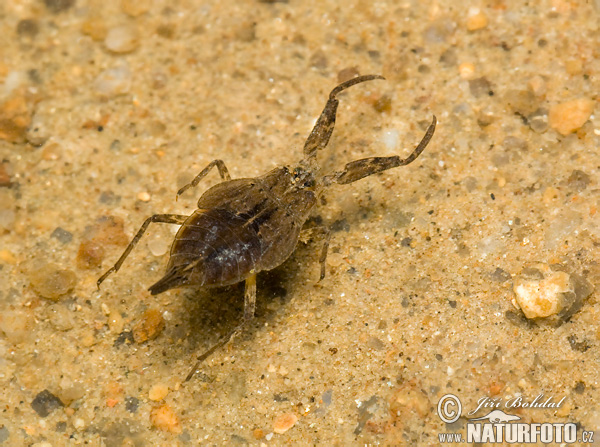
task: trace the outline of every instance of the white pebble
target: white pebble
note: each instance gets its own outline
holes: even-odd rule
[[[96,92],[104,96],[111,97],[128,93],[130,89],[132,74],[127,64],[123,64],[119,66],[105,70],[98,75],[94,82],[94,87]]]
[[[169,243],[165,239],[159,238],[148,241],[147,245],[151,253],[155,256],[162,256],[168,251],[169,247]]]
[[[137,30],[133,26],[127,25],[122,25],[110,29],[107,34],[104,43],[108,50],[117,53],[127,53],[133,51],[138,47],[139,43]]]
[[[384,131],[381,140],[383,142],[387,149],[392,150],[398,149],[397,148],[399,140],[399,133],[397,130],[393,129],[391,130]]]
[[[532,268],[540,273],[544,276],[538,279],[527,274],[517,277],[514,284],[514,291],[516,295],[516,302],[527,318],[531,319],[536,318],[543,318],[555,315],[571,304],[565,294],[569,292],[573,292],[573,287],[570,280],[570,275],[565,272],[560,271],[554,272],[545,264],[537,264]]]

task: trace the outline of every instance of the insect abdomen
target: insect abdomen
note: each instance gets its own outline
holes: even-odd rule
[[[233,284],[244,280],[256,266],[261,254],[260,240],[252,227],[245,224],[247,220],[227,210],[220,209],[202,210],[195,211],[180,228],[171,249],[170,258],[165,276],[149,289],[153,295],[172,288],[187,285],[207,286]]]

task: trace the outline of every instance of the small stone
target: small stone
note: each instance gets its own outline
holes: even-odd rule
[[[81,269],[91,269],[100,266],[105,256],[105,247],[114,245],[119,246],[124,246],[129,243],[129,239],[124,230],[124,223],[122,219],[111,216],[103,216],[96,221],[94,225],[87,227],[83,236],[83,240],[79,247],[77,255],[77,266]]]
[[[135,0],[121,0],[121,10],[126,14],[132,17],[137,17],[147,12],[149,8],[151,3],[143,1]]]
[[[590,183],[591,179],[589,175],[584,172],[580,170],[574,170],[569,177],[566,182],[567,186],[572,189],[578,192],[584,191]]]
[[[17,263],[17,259],[14,254],[10,251],[5,249],[0,249],[0,262],[8,264],[13,265]]]
[[[539,107],[539,99],[529,90],[509,89],[504,96],[504,100],[511,109],[523,116],[527,116],[535,112]]]
[[[48,320],[55,330],[62,331],[67,331],[71,329],[75,326],[75,321],[72,312],[63,305],[59,304],[53,304],[47,307],[47,312]]]
[[[57,394],[59,399],[63,404],[68,405],[77,400],[82,398],[86,394],[86,389],[84,385],[80,382],[68,382],[65,386],[61,387],[61,389]]]
[[[529,125],[532,130],[540,134],[546,132],[549,126],[548,121],[548,109],[540,108],[528,116]]]
[[[573,304],[574,296],[574,288],[571,283],[569,274],[561,271],[553,272],[547,264],[536,264],[534,266],[524,269],[514,282],[513,289],[516,295],[516,302],[528,319],[540,318],[544,318],[559,314],[563,310]]]
[[[337,77],[338,83],[342,83],[360,75],[360,73],[357,66],[351,66],[353,67],[348,67],[343,69],[338,72]]]
[[[148,241],[147,245],[151,253],[155,256],[161,256],[165,254],[169,250],[170,246],[170,242],[163,238],[156,237]]]
[[[33,335],[32,330],[35,324],[34,316],[30,314],[27,310],[17,309],[7,309],[0,312],[0,330],[8,341],[14,344],[18,344],[28,340]]]
[[[91,15],[82,23],[81,28],[82,33],[87,35],[91,37],[94,41],[102,41],[106,38],[107,32],[105,22],[103,18],[97,15]]]
[[[592,113],[595,105],[595,101],[585,98],[579,98],[551,106],[549,114],[549,125],[563,135],[567,135],[577,130],[584,125]]]
[[[53,411],[58,408],[64,406],[60,399],[51,393],[47,390],[44,390],[37,395],[34,399],[31,404],[32,409],[41,417],[45,418]]]
[[[148,394],[149,399],[155,401],[160,401],[164,399],[168,394],[169,390],[167,385],[160,383],[153,385]]]
[[[287,413],[279,415],[275,418],[273,428],[273,432],[280,434],[284,433],[294,426],[298,419],[296,415],[292,413]]]
[[[27,131],[32,119],[32,111],[25,96],[25,92],[21,89],[17,89],[10,97],[0,104],[0,139],[8,141],[10,143],[21,143],[25,141]]]
[[[108,50],[117,53],[128,53],[134,51],[139,46],[139,41],[137,29],[131,25],[122,25],[109,29],[104,42],[105,45]]]
[[[68,293],[74,288],[77,278],[73,271],[65,269],[61,269],[56,265],[51,263],[41,264],[30,265],[29,278],[33,288],[41,297],[51,300],[56,301],[62,296]]]
[[[58,227],[52,232],[51,237],[52,238],[56,239],[63,244],[67,244],[67,243],[71,242],[72,238],[73,238],[73,234],[67,231],[60,227]]]
[[[488,21],[487,17],[484,13],[477,9],[473,10],[474,11],[469,11],[469,15],[467,19],[466,26],[468,31],[475,31],[484,28],[488,25]]]
[[[500,283],[507,281],[511,279],[511,274],[498,267],[494,272],[490,275],[492,280],[493,280]]]
[[[39,32],[39,26],[37,21],[33,19],[23,19],[18,22],[16,30],[18,35],[23,38],[33,39]]]
[[[150,413],[150,420],[153,426],[162,431],[174,433],[181,433],[182,430],[180,424],[179,420],[176,414],[170,406],[166,404],[153,408]]]
[[[45,5],[49,11],[55,14],[65,11],[69,9],[75,4],[75,0],[44,0]]]
[[[1,444],[9,438],[10,434],[8,427],[4,426],[3,425],[0,429],[0,444]]]
[[[157,337],[163,330],[165,326],[165,322],[161,313],[155,309],[148,309],[142,316],[140,320],[133,329],[133,336],[137,344],[138,343],[142,343],[148,340],[151,340]]]
[[[132,79],[132,74],[128,65],[122,64],[116,67],[105,70],[98,75],[94,82],[94,87],[97,93],[106,97],[113,97],[126,94],[130,91]]]
[[[12,185],[10,169],[10,166],[8,162],[4,162],[0,163],[0,187],[9,187]]]
[[[105,256],[105,250],[97,241],[91,240],[85,240],[80,245],[76,256],[77,267],[81,269],[93,269],[100,266]]]
[[[333,267],[337,267],[343,263],[344,259],[343,255],[339,253],[332,253],[327,256],[327,264]]]
[[[10,231],[14,224],[16,217],[16,213],[11,209],[0,209],[0,229],[2,229]]]
[[[367,341],[367,346],[374,350],[380,351],[381,350],[385,349],[385,343],[378,338],[376,337],[370,337]]]
[[[471,94],[475,97],[487,96],[492,89],[491,83],[485,77],[481,77],[469,81],[469,87]]]
[[[125,398],[125,407],[128,412],[132,413],[136,413],[138,409],[140,400],[135,397],[131,397],[131,396]]]
[[[108,317],[108,322],[109,330],[113,333],[119,334],[123,331],[124,325],[124,320],[120,313],[116,311],[111,311]]]
[[[458,68],[460,76],[464,79],[472,79],[475,73],[475,67],[473,63],[461,63]]]

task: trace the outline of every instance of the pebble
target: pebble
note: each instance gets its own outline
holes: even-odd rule
[[[153,408],[150,413],[150,421],[153,426],[162,431],[165,431],[173,433],[181,433],[182,430],[180,424],[179,420],[176,414],[172,408],[169,405],[165,404],[158,407]]]
[[[100,73],[96,78],[94,82],[94,89],[99,94],[106,97],[113,97],[126,94],[130,91],[132,78],[132,73],[127,64],[121,64],[119,66],[107,69]]]
[[[49,11],[55,14],[65,11],[69,9],[75,4],[75,0],[44,0],[45,5]]]
[[[487,96],[492,89],[491,83],[488,79],[484,77],[473,79],[469,81],[469,87],[471,94],[475,97]]]
[[[56,239],[63,244],[67,244],[67,243],[71,242],[72,238],[73,238],[73,234],[66,230],[60,227],[57,227],[52,233],[50,237]]]
[[[98,41],[102,41],[106,38],[107,32],[104,20],[100,17],[96,15],[91,15],[82,23],[81,30],[83,34],[90,36],[93,40]]]
[[[97,241],[91,240],[84,240],[79,247],[76,258],[77,267],[81,269],[93,269],[100,266],[105,256],[105,250]]]
[[[148,2],[136,0],[121,0],[121,10],[126,14],[132,17],[136,17],[146,13],[149,9],[151,2]]]
[[[0,163],[0,187],[10,187],[12,183],[11,178],[11,172],[10,166],[8,161]]]
[[[466,24],[467,31],[474,31],[485,28],[488,24],[488,20],[486,15],[478,9],[474,9],[469,12]]]
[[[1,249],[0,252],[0,262],[13,265],[17,263],[17,259],[14,254],[10,251],[5,249]]]
[[[118,334],[122,332],[124,327],[124,319],[118,311],[111,311],[108,317],[108,322],[109,330],[113,333]]]
[[[23,19],[18,22],[16,29],[17,35],[22,38],[33,39],[39,32],[39,26],[37,21],[33,19]]]
[[[16,217],[16,213],[11,209],[0,209],[0,229],[9,230],[11,230],[15,221]]]
[[[133,336],[136,343],[141,343],[156,338],[163,330],[165,326],[165,322],[161,313],[155,309],[148,309],[142,316],[140,320],[133,329]]]
[[[158,383],[158,384],[153,385],[148,394],[149,399],[155,401],[160,401],[164,399],[168,394],[169,391],[168,386],[162,383]]]
[[[0,330],[8,341],[14,344],[19,344],[29,339],[32,335],[32,331],[35,321],[33,315],[29,314],[27,311],[19,309],[7,309],[0,312]]]
[[[69,382],[65,385],[61,385],[61,390],[57,394],[60,401],[66,405],[69,405],[73,402],[77,400],[82,398],[86,393],[86,387],[80,382]]]
[[[139,45],[138,33],[135,27],[131,25],[121,25],[108,30],[104,43],[108,50],[117,53],[128,53],[134,51]]]
[[[128,244],[129,240],[124,231],[124,224],[122,219],[110,216],[104,216],[97,220],[95,224],[86,228],[83,240],[79,247],[76,260],[78,268],[83,269],[91,269],[100,266],[105,256],[105,246],[110,245],[124,246]]]
[[[465,62],[466,63],[461,63],[458,68],[460,76],[464,79],[472,79],[475,73],[475,67],[473,63],[469,63]]]
[[[53,304],[47,307],[47,313],[48,319],[53,328],[58,331],[67,331],[71,329],[75,326],[75,321],[72,312],[63,305],[59,304]]]
[[[557,104],[551,107],[549,113],[549,125],[563,135],[567,135],[577,130],[584,125],[589,118],[593,111],[595,103],[593,100],[585,98],[580,98]]]
[[[10,143],[21,143],[25,141],[28,128],[30,126],[32,113],[29,106],[23,90],[19,89],[5,101],[0,104],[0,139],[4,140]]]
[[[273,432],[280,434],[284,433],[294,426],[298,420],[298,418],[295,414],[291,413],[286,413],[280,415],[275,418],[273,428]]]
[[[147,245],[151,253],[155,256],[161,256],[165,254],[169,250],[170,246],[170,241],[160,237],[156,237],[148,241]]]
[[[28,273],[31,285],[36,292],[44,298],[55,301],[72,290],[75,286],[77,278],[73,271],[65,269],[61,269],[53,263],[43,264],[36,263],[31,265]]]
[[[534,266],[526,268],[516,278],[513,287],[516,297],[516,303],[528,319],[540,318],[544,318],[559,314],[564,309],[572,304],[570,297],[574,291],[573,285],[571,283],[569,274],[561,271],[553,272],[547,264],[535,264]]]
[[[51,412],[60,407],[64,406],[60,399],[47,390],[44,390],[36,395],[34,399],[31,404],[31,408],[41,417],[47,417]]]

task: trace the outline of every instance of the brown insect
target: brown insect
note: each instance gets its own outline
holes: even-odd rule
[[[337,94],[358,83],[385,78],[376,74],[357,77],[340,84],[331,91],[326,105],[304,145],[304,158],[294,167],[278,167],[257,178],[231,179],[223,160],[213,160],[192,181],[177,192],[177,196],[200,182],[212,168],[217,167],[223,182],[208,189],[199,199],[198,208],[192,215],[156,214],[146,220],[114,266],[97,280],[98,287],[112,273],[118,271],[127,257],[153,222],[181,225],[173,242],[165,275],[148,289],[153,296],[169,289],[185,286],[219,287],[245,281],[244,315],[241,323],[207,351],[198,357],[198,361],[185,380],[192,377],[201,362],[232,339],[254,317],[256,297],[256,275],[263,270],[270,270],[282,264],[293,253],[302,232],[314,232],[316,228],[302,229],[324,189],[334,183],[347,184],[377,173],[413,162],[422,152],[433,136],[436,124],[435,116],[420,143],[407,158],[402,159],[398,156],[366,158],[348,163],[343,170],[322,176],[316,159],[318,150],[326,147],[334,128],[338,103]],[[320,259],[321,269],[320,280],[325,277],[325,263],[329,240],[329,231],[323,227],[315,227],[325,235]]]

